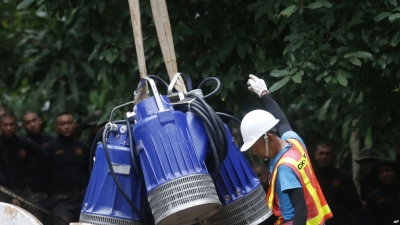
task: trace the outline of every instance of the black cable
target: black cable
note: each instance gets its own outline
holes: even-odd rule
[[[194,93],[189,93],[186,99],[180,101],[179,104],[175,104],[174,108],[183,112],[190,112],[200,118],[204,125],[206,130],[207,135],[209,140],[211,152],[213,156],[213,160],[208,159],[205,161],[211,162],[211,165],[206,162],[208,169],[216,174],[215,177],[218,177],[220,164],[222,164],[228,152],[228,144],[225,127],[221,119],[209,105],[203,100],[201,96]]]
[[[107,162],[111,175],[114,181],[117,186],[118,190],[120,191],[122,195],[128,202],[131,206],[134,212],[139,216],[139,220],[142,221],[146,224],[147,223],[144,219],[140,212],[136,207],[135,205],[123,189],[115,174],[115,172],[112,166],[111,159],[110,155],[109,154],[106,141],[107,135],[107,134],[109,131],[110,127],[106,127],[103,132],[103,146]]]
[[[214,124],[215,124],[218,126],[213,129],[218,128],[217,131],[221,133],[218,136],[218,143],[221,145],[219,149],[223,149],[226,148],[226,154],[228,150],[228,143],[227,139],[226,130],[224,124],[221,119],[215,112],[205,101],[203,98],[198,97],[197,100],[200,102],[203,107],[202,108],[206,109],[208,114],[214,116],[210,117],[210,118],[214,120]],[[196,97],[195,93],[189,96],[191,96]],[[224,159],[226,155],[222,155],[223,157]],[[208,107],[204,107],[204,106],[206,106]]]
[[[209,77],[205,79],[199,84],[198,89],[201,89],[201,86],[206,83],[207,83],[212,80],[216,81],[217,85],[217,86],[212,92],[207,95],[204,96],[203,99],[207,98],[217,93],[221,88],[221,83],[219,79],[215,77]]]
[[[234,121],[240,125],[241,123],[241,121],[237,118],[229,114],[224,113],[220,112],[216,112],[216,115],[217,113],[220,117],[222,116],[230,119]]]
[[[192,91],[192,81],[190,76],[186,74],[181,73],[181,75],[185,78],[187,87],[186,87],[188,92],[191,91]]]
[[[102,128],[97,134],[95,137],[90,149],[89,160],[89,175],[91,174],[93,167],[93,163],[94,151],[96,150],[97,144],[102,136],[104,129],[104,127],[102,127]],[[121,124],[125,122],[124,120],[119,120],[117,121],[113,121],[113,123],[117,124]]]
[[[163,79],[155,75],[147,75],[147,77],[158,80],[159,81],[168,89],[168,85],[169,86],[167,82]],[[140,83],[140,81],[138,86],[139,88]]]
[[[126,124],[128,131],[130,152],[131,154],[132,164],[134,168],[135,172],[138,175],[136,176],[142,177],[142,173],[140,173],[138,166],[136,163],[137,162],[136,159],[134,150],[133,145],[133,137],[131,127],[130,121],[127,118],[126,120]]]
[[[100,131],[99,131],[95,137],[90,149],[89,158],[89,176],[92,172],[93,166],[93,160],[94,152],[97,146],[97,144],[99,141],[105,128],[103,126]]]

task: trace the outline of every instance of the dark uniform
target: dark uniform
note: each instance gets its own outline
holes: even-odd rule
[[[31,169],[33,169],[33,175],[32,179],[37,181],[35,186],[31,187],[31,188],[33,192],[42,194],[43,193],[49,193],[50,189],[49,185],[43,185],[49,183],[49,172],[48,174],[49,168],[48,169],[49,163],[37,163],[35,167]],[[44,134],[38,133],[40,134],[28,134],[24,136],[28,138],[34,142],[38,145],[44,147],[48,143],[54,139],[54,137],[50,135]]]
[[[366,208],[367,212],[367,218],[368,224],[373,225],[378,225],[400,224],[400,184],[398,181],[396,184],[390,185],[382,185],[374,191],[368,196]]]
[[[361,202],[356,188],[354,183],[352,179],[349,175],[333,166],[330,166],[326,168],[320,169],[315,173],[323,193],[328,204],[333,214],[333,218],[326,222],[327,225],[336,225],[355,224],[354,221],[358,224],[361,219],[360,217],[362,208]]]
[[[43,190],[47,184],[47,180],[39,179],[44,177],[37,174],[42,174],[46,171],[39,171],[36,169],[38,165],[44,165],[48,164],[48,160],[46,152],[39,146],[29,139],[22,137],[16,136],[9,138],[1,136],[0,149],[1,149],[2,167],[5,179],[5,187],[15,191],[27,200],[35,204],[38,204],[36,195],[32,194],[38,190]],[[36,216],[39,217],[40,212],[30,207],[22,205],[22,207],[26,209]]]
[[[7,181],[7,187],[13,190],[22,190],[27,187],[31,187],[44,185],[42,181],[38,181],[32,178],[33,173],[32,168],[34,168],[38,162],[43,163],[47,163],[47,153],[39,146],[32,141],[26,138],[22,137],[15,136],[11,138],[7,138],[1,135],[1,144],[0,148],[2,149],[3,159],[5,165],[3,167],[4,171]]]
[[[50,161],[51,185],[54,208],[53,212],[69,221],[78,221],[79,219],[80,210],[84,195],[84,191],[87,186],[89,178],[89,149],[87,145],[80,141],[72,137],[66,137],[59,135],[44,148],[48,152]],[[55,224],[63,224],[65,223],[59,222]]]
[[[50,142],[55,139],[54,138],[54,137],[48,134],[41,133],[37,134],[27,134],[24,136],[30,139],[39,145],[43,147],[44,147]]]
[[[38,164],[34,169],[33,167],[34,173],[34,179],[43,181],[42,184],[48,184],[44,185],[37,186],[32,188],[33,197],[38,205],[49,210],[50,198],[49,199],[50,191],[50,185],[48,185],[50,179],[49,176],[50,176],[49,171],[49,167],[48,163],[44,164]],[[44,147],[55,138],[50,135],[42,133],[34,134],[27,133],[25,136],[33,141],[40,146]],[[51,216],[43,213],[37,216],[40,221],[45,224],[51,224]]]
[[[371,166],[376,162],[380,160],[380,156],[378,151],[372,148],[365,148],[361,150],[359,158],[355,159],[354,161],[360,165],[361,172],[360,179],[360,192],[361,200],[365,202],[366,201],[369,194],[379,186],[379,181],[378,177],[371,172]]]
[[[362,174],[360,178],[360,191],[361,199],[364,201],[366,201],[369,194],[377,188],[379,187],[379,179],[375,176],[371,174]]]
[[[4,170],[3,168],[5,164],[4,161],[4,156],[2,148],[0,148],[0,185],[2,186],[6,186],[7,184],[5,175]],[[10,202],[11,199],[10,196],[9,196],[2,192],[0,192],[0,202]],[[1,147],[1,142],[0,145]]]

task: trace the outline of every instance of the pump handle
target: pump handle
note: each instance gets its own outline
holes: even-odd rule
[[[146,76],[142,78],[137,89],[137,90],[141,90],[139,89],[146,84],[146,81],[149,82],[151,88],[153,92],[154,98],[155,96],[156,104],[157,104],[160,111],[164,111],[165,110],[163,105],[161,101],[161,99],[156,86],[154,80]]]

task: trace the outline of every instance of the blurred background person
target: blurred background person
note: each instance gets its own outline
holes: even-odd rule
[[[369,194],[379,186],[379,181],[377,177],[372,173],[371,168],[373,164],[380,160],[379,152],[378,151],[372,148],[364,148],[360,153],[360,154],[359,158],[354,160],[360,165],[360,195],[363,206],[365,207],[366,201]]]
[[[30,110],[28,110],[23,114],[22,119],[22,123],[24,130],[25,128],[26,133],[25,137],[29,138],[39,145],[43,147],[49,142],[53,140],[55,138],[54,137],[48,134],[42,133],[41,130],[42,118],[38,116],[37,112]]]
[[[53,212],[57,215],[69,222],[75,222],[79,220],[80,211],[84,196],[85,190],[89,180],[89,149],[87,145],[74,137],[74,134],[76,123],[72,114],[68,112],[62,112],[56,116],[55,128],[58,134],[56,138],[45,146],[45,151],[48,152],[50,161],[51,185]],[[56,220],[54,224],[57,225],[67,225],[70,223],[60,220]]]
[[[334,215],[332,219],[326,221],[326,225],[336,225],[357,224],[361,223],[362,206],[361,201],[354,183],[351,176],[339,169],[335,168],[334,163],[335,159],[334,144],[328,141],[324,141],[317,144],[314,156],[318,168],[315,173],[325,198]]]
[[[0,118],[0,129],[2,133],[0,139],[1,141],[0,146],[2,157],[2,168],[6,182],[5,181],[5,186],[23,197],[27,200],[42,207],[41,202],[43,191],[48,183],[46,180],[38,179],[44,171],[37,170],[38,164],[48,164],[48,160],[46,152],[38,145],[28,138],[22,137],[16,135],[17,125],[16,117],[11,112],[5,112]],[[12,204],[23,207],[40,220],[42,220],[41,212],[29,206],[22,204],[17,200],[13,198]]]
[[[50,185],[42,185],[49,183],[50,176],[48,164],[40,163],[38,162],[34,168],[31,169],[35,171],[33,179],[37,181],[36,183],[41,184],[41,185],[36,185],[36,187],[32,187],[33,197],[38,205],[44,208],[49,209],[50,195]],[[37,144],[43,147],[47,145],[47,143],[53,140],[54,138],[53,136],[41,132],[42,118],[38,116],[36,112],[32,110],[26,110],[22,116],[22,125],[26,132],[25,136],[33,141]],[[51,219],[47,214],[41,212],[41,221],[45,224],[49,224]]]
[[[368,224],[373,225],[377,225],[396,224],[400,223],[400,196],[399,169],[399,164],[391,160],[381,160],[373,165],[372,170],[373,174],[378,177],[380,182],[380,186],[376,189],[368,196],[366,205],[367,217]]]

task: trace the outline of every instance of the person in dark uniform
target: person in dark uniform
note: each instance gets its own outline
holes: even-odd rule
[[[43,147],[48,143],[54,139],[54,137],[48,134],[42,133],[41,130],[42,118],[38,116],[36,112],[31,110],[27,110],[23,115],[22,118],[23,126],[26,132],[26,133],[25,137],[29,138],[39,145]]]
[[[36,112],[31,110],[26,110],[22,116],[22,125],[26,132],[25,136],[33,141],[37,144],[43,147],[55,138],[51,135],[42,133],[41,130],[42,118],[38,116]],[[50,201],[49,195],[50,190],[49,185],[42,185],[49,182],[48,164],[39,164],[33,169],[38,171],[34,173],[36,177],[32,178],[38,180],[40,185],[36,187],[32,187],[32,193],[36,203],[40,206],[47,209]],[[41,213],[40,217],[42,222],[48,224],[51,219],[46,213]]]
[[[3,167],[4,166],[4,162],[3,159],[4,159],[2,150],[0,147],[0,186],[6,186],[7,184],[6,178]],[[4,193],[0,191],[0,202],[11,202],[11,197]],[[1,147],[1,142],[0,145]]]
[[[55,128],[59,135],[44,148],[49,153],[51,180],[52,198],[54,206],[53,212],[68,221],[73,222],[78,222],[80,211],[84,196],[84,192],[87,186],[89,178],[89,149],[86,144],[74,138],[73,134],[76,124],[73,115],[67,112],[64,112],[57,115],[56,119]],[[58,220],[53,224],[70,224],[64,221]]]
[[[393,161],[389,160],[381,160],[373,165],[372,170],[375,175],[379,178],[380,182],[380,186],[376,189],[368,196],[366,205],[367,217],[368,224],[373,225],[378,225],[400,224],[400,182],[398,178],[399,172],[399,164]]]
[[[33,194],[36,189],[44,189],[43,185],[46,185],[46,181],[34,179],[38,177],[37,173],[42,173],[46,171],[39,171],[35,169],[38,164],[48,164],[48,160],[46,152],[38,145],[29,139],[24,137],[16,136],[16,130],[17,126],[16,117],[11,113],[7,112],[0,117],[0,129],[2,133],[0,140],[0,149],[2,161],[1,163],[5,179],[5,187],[16,192],[32,203],[38,204]],[[14,198],[11,203],[26,209],[39,219],[41,219],[41,213],[37,210],[20,203]]]
[[[333,213],[334,217],[326,222],[326,225],[336,225],[357,224],[361,223],[362,208],[361,201],[354,183],[351,176],[341,170],[334,167],[334,160],[335,156],[333,147],[333,143],[326,141],[320,143],[316,146],[316,150],[314,155],[316,163],[318,164],[318,170],[315,171],[316,176],[327,202]]]
[[[372,148],[364,148],[360,153],[360,157],[354,161],[360,165],[360,172],[361,170],[360,179],[360,195],[363,205],[364,206],[365,206],[368,195],[379,186],[379,182],[378,177],[373,174],[372,173],[371,168],[373,164],[380,160],[379,152],[378,151]]]

